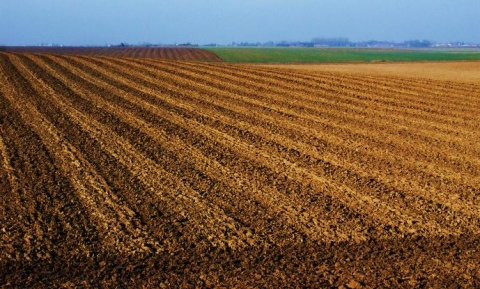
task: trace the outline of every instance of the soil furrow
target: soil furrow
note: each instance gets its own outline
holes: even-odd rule
[[[394,140],[399,136],[391,133],[385,136],[385,132],[391,131],[382,125],[380,126],[381,136],[376,137],[376,141],[385,139],[390,140],[383,145],[388,152],[397,147],[397,150],[392,152],[397,156],[409,151],[403,146],[407,145],[417,148],[417,153],[419,152],[418,148],[425,149],[428,153],[425,152],[422,157],[428,162],[431,160],[430,156],[432,148],[423,144],[426,142],[435,142],[443,145],[444,146],[436,145],[436,159],[440,162],[442,162],[442,167],[449,163],[452,170],[458,170],[458,160],[455,154],[458,154],[458,150],[464,151],[465,147],[472,148],[476,146],[466,146],[464,144],[457,148],[447,156],[445,156],[445,151],[450,151],[452,146],[452,142],[451,138],[456,134],[448,134],[448,142],[446,141],[439,143],[439,140],[447,139],[447,137],[433,138],[427,137],[421,134],[415,137],[410,134],[411,129],[400,124],[397,129],[403,139],[402,143]],[[348,135],[357,135],[359,131],[368,136],[371,132],[379,130],[376,128],[366,129],[365,125],[357,124],[355,128],[345,133]],[[309,126],[317,128],[315,125],[318,121],[318,116],[323,114],[317,114],[316,117],[315,122],[309,122]],[[215,92],[218,94],[225,96],[229,93],[224,92]],[[351,125],[352,121],[342,120],[343,123]],[[475,137],[473,136],[468,136],[467,140],[474,141]],[[323,120],[331,123],[330,118],[323,117]],[[337,115],[333,114],[333,118],[339,119]],[[474,155],[478,155],[477,150],[471,154]],[[291,122],[291,117],[288,117],[286,121]],[[476,176],[477,174],[471,170],[467,171],[472,171],[472,175]],[[415,145],[420,141],[422,141],[420,145]],[[399,148],[396,144],[403,144]],[[371,119],[368,117],[363,117],[363,119]],[[335,133],[343,133],[343,131],[338,131]],[[407,144],[405,144],[405,140],[409,140]],[[465,160],[461,160],[464,162],[469,162]],[[177,83],[183,82],[179,80]],[[416,155],[416,159],[420,158]],[[474,157],[472,161],[476,161]],[[412,163],[410,159],[408,163]],[[334,124],[334,127],[339,125]],[[372,120],[370,123],[374,123]],[[426,131],[429,133],[432,131]],[[226,103],[231,104],[231,102]]]
[[[153,55],[190,59],[199,50],[167,51],[162,48],[116,47],[108,48],[57,49],[60,55],[0,53],[0,250],[0,288],[112,287],[205,288],[227,287],[278,288],[479,288],[480,274],[478,267],[480,234],[479,177],[480,165],[478,139],[479,86],[423,79],[280,69],[269,67],[147,60]],[[112,52],[121,57],[137,56],[143,59],[111,59]],[[96,57],[72,56],[72,52]],[[41,47],[36,52],[54,53]]]
[[[217,158],[223,154],[225,154],[225,151],[219,151],[217,156],[216,153],[213,153],[212,157],[213,157]],[[211,146],[213,147],[207,147],[206,150],[207,154],[209,151],[211,155],[212,150],[215,151],[215,146]],[[238,160],[234,159],[234,161],[230,162],[233,164],[238,163],[237,165],[241,163],[246,163],[243,161],[239,162]],[[246,169],[247,171],[252,168],[251,167],[251,165],[249,169],[249,167],[242,169],[237,168],[238,171],[243,171]],[[159,114],[159,116],[164,116],[161,114]],[[255,177],[255,175],[254,175],[251,177]],[[138,93],[139,92],[135,93],[138,94]],[[282,181],[280,180],[279,180],[277,181]],[[178,131],[177,132],[178,134]],[[330,202],[331,204],[331,201]]]
[[[15,148],[10,163],[16,174],[17,183],[23,186],[16,191],[10,191],[11,196],[19,195],[10,205],[15,208],[10,214],[8,222],[4,223],[6,236],[11,236],[7,244],[10,249],[6,250],[6,260],[51,260],[61,254],[61,248],[77,252],[81,251],[88,255],[97,249],[98,236],[94,228],[94,223],[83,214],[87,210],[75,195],[70,194],[73,190],[72,184],[61,174],[54,161],[54,156],[49,152],[47,145],[33,129],[30,125],[32,116],[24,114],[21,120],[18,112],[25,112],[25,98],[35,93],[28,89],[29,85],[7,58],[3,58],[2,62],[9,77],[7,82],[12,86],[2,87],[2,104],[6,106],[5,112],[7,121],[2,124],[3,135],[6,146]],[[12,272],[16,267],[12,267],[6,272]],[[7,79],[2,76],[2,82]],[[2,255],[2,267],[4,260]]]
[[[2,192],[4,193],[8,192],[12,193],[17,191],[20,187],[18,183],[18,179],[15,174],[15,170],[12,167],[10,161],[9,153],[6,146],[2,136],[5,132],[4,133],[2,129],[0,137],[0,159],[2,178]],[[2,121],[1,120],[3,126],[3,119]]]
[[[468,95],[475,95],[475,90],[469,90],[467,94],[459,94],[459,99],[464,100],[467,98],[472,101],[470,105],[465,104],[456,100],[452,101],[452,94],[455,95],[461,86],[457,85],[452,87],[450,91],[440,93],[443,87],[435,83],[435,86],[429,85],[432,89],[428,91],[425,88],[425,84],[421,86],[423,90],[419,92],[409,85],[404,84],[390,80],[387,82],[372,81],[368,83],[368,78],[357,79],[357,77],[328,73],[318,74],[296,73],[286,70],[282,70],[282,74],[277,72],[265,73],[265,71],[259,71],[258,67],[246,69],[241,66],[212,65],[201,63],[188,64],[189,69],[197,68],[201,71],[207,67],[206,75],[214,75],[218,72],[217,76],[224,78],[231,78],[251,81],[251,82],[264,85],[269,89],[281,88],[292,89],[292,84],[296,84],[296,90],[304,93],[298,96],[315,102],[315,96],[319,89],[323,91],[340,90],[345,95],[336,95],[337,101],[344,99],[348,104],[355,100],[360,104],[362,103],[359,97],[362,91],[365,95],[370,95],[371,91],[376,91],[374,99],[382,101],[382,97],[389,101],[383,103],[389,107],[396,106],[402,103],[407,107],[424,108],[431,112],[432,106],[439,107],[444,106],[448,111],[442,111],[441,116],[449,114],[453,111],[461,112],[463,117],[469,113],[474,116],[477,108],[478,97],[468,98]],[[160,63],[149,60],[134,61],[138,63],[153,65]],[[175,63],[176,66],[185,66],[185,63]],[[426,99],[432,99],[432,102],[425,102]],[[367,106],[373,103],[367,102]],[[445,99],[440,98],[443,95]]]
[[[413,139],[418,138],[436,139],[453,138],[458,141],[471,138],[472,133],[476,133],[476,120],[472,125],[472,129],[466,130],[465,119],[462,118],[461,123],[452,123],[452,118],[441,124],[429,124],[430,119],[418,119],[419,107],[413,108],[413,113],[406,114],[405,109],[400,109],[396,114],[390,106],[382,107],[372,105],[372,99],[363,100],[364,105],[359,105],[358,100],[359,96],[358,91],[352,92],[354,97],[344,104],[338,103],[344,96],[344,92],[338,90],[338,84],[327,90],[325,88],[315,89],[300,93],[298,88],[286,85],[284,89],[277,90],[283,83],[273,81],[266,86],[258,86],[262,79],[255,79],[251,82],[245,82],[246,77],[228,80],[228,87],[218,83],[227,83],[223,77],[215,80],[203,78],[210,72],[197,72],[195,77],[200,77],[202,83],[207,82],[211,86],[215,86],[225,90],[248,93],[252,91],[245,91],[244,88],[258,87],[258,91],[264,96],[273,95],[267,98],[277,100],[284,97],[285,101],[282,105],[295,110],[303,114],[321,115],[329,120],[336,119],[344,124],[356,123],[358,128],[372,126],[374,130],[387,131],[401,131]],[[154,67],[170,72],[173,65],[161,67],[157,63]],[[192,71],[191,67],[177,64],[189,75]],[[305,103],[305,95],[314,95],[310,99],[315,101],[311,104]],[[331,100],[325,102],[328,94],[331,94]],[[234,90],[232,82],[238,84]],[[378,90],[374,99],[378,98]],[[301,99],[296,100],[299,94]]]
[[[286,204],[281,205],[281,200],[274,194],[267,198],[264,193],[253,188],[248,178],[239,178],[238,174],[223,166],[211,158],[206,157],[191,143],[198,143],[187,131],[182,134],[187,137],[186,142],[179,138],[181,127],[169,125],[164,122],[159,122],[153,114],[149,118],[144,108],[137,109],[132,111],[132,105],[123,105],[125,109],[118,106],[122,102],[114,101],[110,104],[100,98],[104,109],[116,115],[140,131],[144,132],[156,143],[148,144],[147,139],[142,137],[142,149],[158,162],[165,164],[172,168],[176,167],[172,172],[178,171],[181,178],[191,186],[198,186],[202,183],[209,182],[208,193],[206,188],[198,188],[202,193],[203,197],[221,204],[222,199],[226,198],[222,206],[232,213],[241,209],[244,214],[232,214],[238,218],[243,219],[249,214],[246,207],[238,208],[245,202],[251,206],[258,206],[257,210],[254,210],[255,214],[246,219],[251,222],[264,214],[264,210],[272,210],[271,215],[275,216],[279,210],[282,211]],[[138,103],[138,98],[129,95],[122,91],[117,91],[115,87],[102,84],[109,91],[114,91],[133,104]],[[87,79],[98,86],[99,82],[99,77],[92,77],[82,74]],[[169,152],[174,154],[173,160],[165,159]],[[295,215],[289,217],[290,224],[294,225]],[[260,232],[269,228],[260,228],[254,230]],[[81,71],[76,70],[74,75],[82,75]],[[158,146],[165,148],[158,152]],[[214,178],[210,180],[204,173]],[[197,167],[194,171],[188,166]],[[90,98],[86,93],[82,93],[85,97]],[[273,225],[271,218],[269,226]],[[69,82],[76,82],[72,78]],[[149,119],[148,123],[142,119]],[[281,223],[275,226],[281,227]],[[259,203],[264,206],[258,207]],[[136,115],[138,119],[131,115]],[[194,160],[192,164],[187,164]],[[244,201],[239,203],[239,199]],[[243,220],[244,224],[249,224]],[[69,69],[75,69],[70,66]],[[149,148],[157,148],[152,150]]]
[[[248,149],[251,150],[251,149],[252,148]],[[247,149],[247,151],[248,151],[248,150]]]
[[[54,125],[50,122],[30,103],[24,103],[26,110],[22,111],[24,119],[29,116],[33,117],[30,124],[36,131],[54,157],[54,161],[58,164],[64,175],[68,175],[72,185],[80,199],[85,202],[85,207],[89,208],[91,214],[99,223],[99,233],[105,232],[104,240],[104,244],[113,247],[118,247],[120,242],[133,252],[145,248],[141,240],[136,240],[139,236],[139,229],[131,219],[134,213],[126,207],[118,203],[118,198],[113,194],[103,178],[99,176],[97,172],[75,147],[68,143]],[[12,59],[13,62],[21,71],[30,72],[23,75],[32,85],[37,94],[47,97],[55,98],[55,91],[52,87],[48,87],[45,83],[37,78],[16,59]],[[124,240],[116,239],[120,237],[127,237]]]
[[[203,167],[205,171],[215,176],[215,178],[219,178],[223,181],[228,182],[230,177],[234,175],[238,176],[234,179],[230,179],[230,182],[234,184],[240,184],[243,186],[236,186],[240,193],[242,191],[250,192],[248,194],[255,198],[257,202],[265,203],[266,200],[269,204],[266,206],[270,209],[275,208],[274,213],[280,209],[287,207],[285,204],[280,205],[278,198],[276,196],[280,192],[274,192],[270,197],[266,198],[265,195],[266,192],[262,192],[252,187],[248,178],[238,178],[239,173],[234,173],[227,168],[223,167],[215,161],[212,161],[205,157],[193,147],[188,148],[188,144],[177,141],[179,148],[176,153],[181,155],[180,158],[185,159],[189,157],[198,160],[194,163],[205,163],[214,168]],[[163,142],[167,141],[171,144],[176,144],[175,136],[172,136],[159,140],[158,130],[157,132],[147,124],[142,124],[143,120],[136,120],[140,129],[150,131],[153,138]],[[131,99],[132,104],[138,102],[138,100],[120,91],[118,93],[123,95],[127,99]],[[124,115],[128,112],[122,112],[120,108],[112,108],[111,111],[117,111],[118,115]],[[141,117],[145,117],[145,113],[136,112]],[[110,91],[115,90],[115,87],[105,87]],[[147,107],[139,111],[145,111],[153,109]],[[95,79],[100,79],[97,77],[88,77],[92,80],[96,82]],[[179,135],[179,128],[173,128]],[[288,203],[293,201],[291,198]],[[78,72],[76,75],[80,74],[82,72]],[[229,178],[221,177],[223,176],[227,176]],[[291,216],[290,219],[294,219]]]
[[[437,200],[442,200],[443,200],[444,196],[436,196],[437,193],[433,193],[425,190],[423,186],[417,186],[417,188],[413,190],[409,190],[411,194],[418,195],[417,190],[424,191],[427,195],[427,199],[424,200],[429,202],[432,197]],[[432,208],[432,212],[433,211],[437,212],[438,218],[441,219],[443,218],[442,213],[443,208],[439,212],[438,208],[435,208],[436,204],[431,204]],[[457,193],[464,194],[464,189],[460,187],[459,189],[452,191],[450,188],[452,195],[454,192]],[[466,194],[471,198],[471,196],[475,196],[474,194],[475,188],[471,188],[469,193]],[[398,163],[398,159],[394,159],[386,163],[390,166],[394,163]],[[419,204],[419,208],[425,208],[425,203],[423,202]],[[373,166],[377,164],[378,163],[373,163],[371,162],[373,161],[369,160],[367,161]],[[463,179],[464,175],[458,175],[457,179]],[[457,206],[458,209],[462,206],[467,205],[463,203]],[[378,174],[381,174],[382,170],[383,169],[377,169]],[[418,162],[418,160],[416,159],[412,159],[413,162]],[[409,184],[404,184],[407,186],[411,186],[411,183],[407,183]],[[404,170],[405,169],[399,168],[398,171]],[[423,166],[427,168],[428,162],[427,164]],[[451,200],[455,202],[455,198]],[[383,150],[380,154],[384,153]],[[398,193],[403,194],[401,191]],[[392,169],[387,167],[386,169]],[[442,182],[440,185],[444,185]],[[379,195],[382,196],[383,193]],[[370,170],[373,168],[369,168]]]
[[[56,128],[62,131],[64,137],[73,144],[77,150],[82,152],[84,156],[102,172],[102,177],[109,180],[108,187],[104,185],[103,189],[110,189],[118,194],[123,191],[129,193],[119,197],[129,197],[130,205],[136,209],[134,215],[138,214],[141,220],[139,225],[135,219],[135,228],[128,224],[132,222],[132,210],[127,206],[116,206],[117,211],[112,210],[106,213],[109,213],[124,215],[123,212],[129,216],[130,220],[124,220],[120,227],[131,232],[126,237],[135,237],[137,246],[134,253],[137,255],[141,252],[148,252],[152,251],[156,252],[165,251],[174,252],[180,249],[176,244],[175,240],[181,236],[181,229],[172,225],[177,223],[179,216],[177,212],[173,212],[170,208],[171,204],[164,200],[162,201],[148,194],[148,189],[131,175],[128,170],[118,163],[113,156],[105,153],[100,149],[96,140],[89,135],[83,132],[81,127],[74,123],[68,120],[68,117],[50,117],[59,114],[51,110],[49,111],[44,111],[43,116],[51,118],[51,121],[55,122]],[[148,225],[149,233],[155,236],[156,240],[152,240],[149,236],[145,236],[144,225]],[[101,206],[111,207],[111,200],[103,201],[97,204]],[[115,251],[124,254],[122,244],[116,244]],[[43,109],[47,106],[51,106],[50,102],[51,98],[47,96],[47,101],[39,108]],[[118,237],[125,238],[125,233],[121,233]],[[83,252],[89,252],[91,248],[87,248]],[[103,231],[100,233],[109,233],[109,231]],[[35,98],[37,102],[41,98]]]
[[[213,75],[216,79],[224,81],[228,79],[234,83],[239,83],[239,87],[257,87],[262,94],[276,92],[279,96],[286,95],[289,103],[301,104],[302,112],[314,111],[323,115],[330,115],[331,110],[350,111],[350,115],[367,117],[371,119],[379,119],[383,121],[388,118],[394,121],[387,123],[391,126],[393,122],[399,125],[417,129],[428,135],[434,133],[438,135],[458,134],[464,131],[463,135],[476,131],[476,120],[470,118],[470,129],[466,131],[466,111],[456,111],[461,114],[461,120],[454,122],[453,117],[441,122],[433,121],[431,117],[419,115],[426,109],[430,110],[444,104],[444,101],[437,102],[433,107],[431,103],[426,106],[412,106],[412,102],[408,100],[409,109],[395,107],[398,103],[409,90],[402,89],[401,93],[396,94],[392,102],[385,104],[379,104],[378,100],[383,90],[377,86],[372,90],[362,94],[357,87],[348,90],[340,89],[342,83],[329,83],[323,78],[314,82],[298,84],[295,79],[285,78],[283,83],[274,78],[263,78],[246,75],[239,75],[232,78],[227,75],[237,72],[230,69],[219,69],[216,74],[213,66],[208,71],[197,70],[190,65],[180,63],[175,65],[191,71],[198,71],[202,75]],[[451,105],[440,113],[443,118],[450,113],[453,109]],[[476,109],[469,106],[472,117],[477,116]],[[148,61],[141,64],[148,63],[152,66],[158,67],[158,63]],[[393,92],[387,90],[390,99]],[[459,132],[458,124],[462,125]],[[291,83],[295,83],[294,90]]]
[[[194,234],[195,236],[202,235],[214,246],[227,246],[235,247],[242,244],[235,235],[235,227],[232,220],[225,217],[215,208],[201,202],[201,198],[198,193],[187,187],[163,168],[148,158],[144,156],[133,146],[114,133],[106,126],[93,119],[87,120],[88,117],[74,108],[80,100],[69,88],[63,87],[65,89],[70,90],[70,96],[66,91],[63,97],[75,99],[77,103],[55,97],[55,103],[63,113],[71,118],[85,131],[98,141],[98,145],[110,154],[116,157],[119,163],[127,167],[135,177],[139,178],[146,187],[152,193],[158,198],[165,200],[174,205],[172,209],[177,213],[180,219],[192,220],[184,225],[190,228],[193,226],[198,227],[200,226],[205,228]],[[57,95],[60,82],[52,80],[50,80],[56,82]],[[214,236],[223,236],[228,235],[223,238],[214,238]]]
[[[396,154],[392,154],[390,158],[386,160],[386,164],[390,166],[394,163],[396,167],[403,162],[404,162],[410,166],[413,164],[417,164],[420,168],[420,174],[423,175],[422,170],[426,169],[429,170],[433,169],[431,165],[431,156],[428,156],[427,162],[423,163],[419,163],[418,155],[414,158],[408,159],[406,163],[405,157],[399,158]],[[385,148],[378,148],[378,145],[364,144],[355,145],[355,151],[358,151],[359,148],[367,155],[383,156],[388,153],[391,149],[389,148],[396,142],[389,142]],[[464,177],[464,175],[460,175],[454,172],[446,170],[442,175],[442,179],[445,174],[453,176],[458,180],[462,180]],[[310,135],[311,131],[300,126],[297,126],[297,129],[304,132],[300,137],[303,135]],[[401,167],[393,169],[396,171],[409,171],[411,168],[407,170],[407,169]],[[288,118],[285,122],[287,126],[292,123]],[[372,162],[372,160],[369,160],[366,162],[372,165],[379,162]],[[270,123],[278,122],[278,118],[274,119],[272,118]],[[327,137],[326,135],[320,135],[317,137],[323,138]],[[467,193],[466,197],[470,199],[472,195]],[[203,94],[199,99],[204,99],[206,98]],[[472,176],[476,178],[476,175],[472,170]],[[440,167],[444,168],[444,162],[442,162]],[[470,172],[467,170],[462,172],[462,174]],[[334,133],[336,134],[343,133],[338,131]],[[353,152],[353,155],[357,155],[357,152]],[[263,113],[263,118],[267,117]],[[371,138],[367,139],[367,140],[371,141]],[[347,147],[351,147],[350,143]],[[277,128],[273,130],[278,130],[278,126]],[[252,115],[251,118],[256,116]],[[377,141],[374,138],[373,141]],[[462,161],[462,165],[466,165],[463,163]],[[440,185],[444,185],[442,182]],[[459,193],[456,190],[455,193]],[[306,141],[309,142],[308,138]],[[386,169],[391,169],[390,167]],[[377,171],[381,171],[381,169]],[[291,133],[295,134],[294,132]],[[434,169],[438,170],[437,168]],[[269,128],[272,129],[272,127]],[[374,152],[368,152],[373,151]],[[377,152],[378,149],[378,154]]]
[[[401,88],[408,88],[414,98],[410,99],[413,103],[420,101],[420,103],[427,101],[431,104],[437,104],[439,99],[445,103],[449,103],[455,106],[459,105],[464,108],[469,107],[453,100],[462,100],[466,98],[470,101],[478,103],[478,92],[479,88],[477,85],[467,84],[450,83],[447,81],[437,82],[439,81],[423,80],[394,77],[383,77],[377,76],[373,77],[355,74],[347,74],[332,72],[313,72],[299,73],[298,71],[287,69],[281,69],[282,75],[277,71],[270,69],[255,68],[244,66],[244,71],[251,73],[261,71],[261,73],[273,75],[279,80],[284,79],[299,78],[300,81],[307,81],[307,83],[315,85],[315,83],[321,82],[326,79],[332,80],[340,87],[349,88],[353,88],[357,86],[375,89],[378,85],[401,94],[406,92]],[[426,95],[419,99],[417,95]],[[427,88],[436,88],[432,90]]]
[[[172,211],[168,202],[159,200],[150,196],[146,196],[147,188],[137,182],[133,176],[129,176],[129,171],[126,169],[122,171],[122,165],[117,162],[111,155],[100,154],[98,142],[87,134],[82,134],[82,127],[74,123],[70,122],[64,117],[60,123],[56,122],[57,128],[63,128],[64,137],[72,142],[90,157],[90,161],[97,162],[97,167],[104,167],[103,175],[110,179],[110,184],[113,190],[117,191],[125,190],[130,193],[134,203],[139,208],[135,214],[143,215],[142,222],[149,225],[150,230],[158,228],[158,230],[150,232],[157,238],[153,240],[143,232],[142,224],[137,224],[137,219],[123,220],[126,225],[120,224],[121,228],[125,230],[134,230],[125,236],[135,237],[136,248],[131,252],[137,255],[140,253],[159,252],[164,250],[173,252],[179,249],[175,244],[174,240],[182,235],[181,229],[171,225],[176,223],[179,218],[178,212]],[[127,206],[120,205],[116,210],[112,210],[112,213],[122,215],[123,211],[127,212],[131,218],[132,212]],[[122,246],[124,242],[116,244],[115,248],[124,255],[127,251]],[[98,204],[105,206],[109,204],[103,201]],[[118,236],[125,237],[124,232]],[[55,113],[47,113],[44,115],[52,115]],[[134,221],[134,229],[130,223]],[[117,175],[117,179],[111,178]],[[58,85],[55,90],[59,90]],[[99,163],[100,159],[104,161]],[[143,198],[144,202],[140,203]]]

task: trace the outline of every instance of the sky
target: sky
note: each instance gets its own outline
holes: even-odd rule
[[[381,40],[402,42],[406,40],[425,39],[437,42],[463,41],[469,43],[480,43],[480,0],[276,0],[71,0],[0,0],[0,45],[34,45],[52,43],[66,45],[100,45],[125,43],[134,44],[175,44],[184,43],[207,44],[211,43],[228,44],[235,42],[306,41],[319,37],[323,38],[344,37],[354,41]]]

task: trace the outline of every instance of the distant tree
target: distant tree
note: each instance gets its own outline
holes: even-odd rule
[[[349,46],[352,44],[351,43],[348,38],[343,38],[339,37],[341,38],[316,38],[312,39],[312,43],[315,45],[325,46],[336,47],[340,47]]]
[[[185,43],[182,43],[177,45],[177,46],[190,47],[196,47],[199,45],[197,44],[193,44],[189,42]]]
[[[282,47],[288,47],[292,44],[291,43],[286,41],[282,41],[276,44],[278,45],[275,46]]]
[[[263,45],[263,46],[268,47],[274,47],[275,45],[276,44],[272,41],[268,41],[269,42],[265,42]]]
[[[405,46],[416,48],[426,48],[432,46],[432,42],[431,42],[427,40],[421,40],[423,41],[417,40],[409,40],[411,41],[406,41],[404,42]]]

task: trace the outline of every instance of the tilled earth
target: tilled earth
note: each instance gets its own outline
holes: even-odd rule
[[[0,53],[0,288],[150,287],[330,288],[474,288],[480,286],[480,130],[480,86],[476,84],[423,79],[418,77],[386,77],[227,64],[61,55]]]
[[[101,56],[106,57],[119,57],[132,58],[174,60],[191,61],[214,62],[219,62],[223,60],[220,57],[213,53],[204,49],[189,47],[144,47],[140,46],[124,47],[42,47],[30,46],[13,47],[0,47],[0,51],[15,53],[41,53],[46,54],[69,55]]]

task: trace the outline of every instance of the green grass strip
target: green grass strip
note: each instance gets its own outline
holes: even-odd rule
[[[473,60],[480,60],[480,50],[470,49],[451,49],[411,50],[389,49],[373,49],[363,48],[359,49],[345,48],[237,48],[224,47],[220,48],[204,48],[216,54],[226,62],[247,63],[291,63],[346,62],[388,62],[411,61],[450,61]]]

